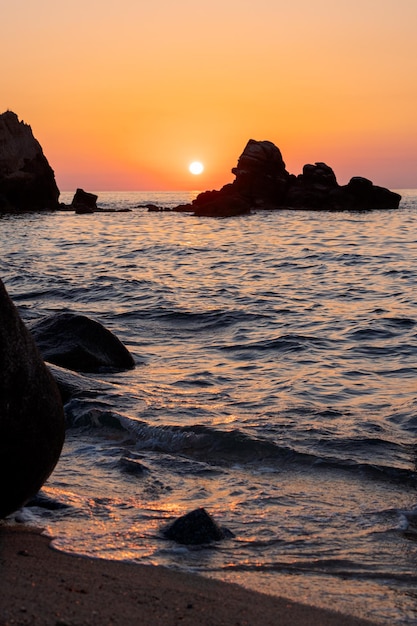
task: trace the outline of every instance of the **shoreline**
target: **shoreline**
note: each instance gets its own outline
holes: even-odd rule
[[[86,626],[103,625],[122,626],[135,623],[152,626],[182,625],[190,626],[309,626],[316,624],[322,626],[370,626],[376,623],[340,613],[301,604],[286,599],[250,591],[236,584],[211,579],[158,566],[96,559],[64,553],[50,547],[50,539],[34,528],[0,523],[0,625],[5,626],[13,624],[28,624],[48,626]]]

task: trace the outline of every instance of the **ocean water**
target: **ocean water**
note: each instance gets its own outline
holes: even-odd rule
[[[0,216],[0,275],[25,321],[62,311],[78,312],[95,318],[117,335],[135,356],[135,370],[87,376],[91,392],[65,405],[69,425],[62,457],[42,492],[61,508],[26,507],[15,516],[19,521],[44,527],[58,549],[92,556],[168,566],[236,582],[250,588],[369,618],[386,625],[417,623],[417,190],[405,190],[399,211],[349,212],[276,211],[219,220],[166,212],[152,214],[137,206],[149,201],[169,207],[194,198],[194,193],[99,192],[100,207],[131,208],[132,212],[80,215],[68,212]],[[170,520],[201,506],[236,537],[207,546],[186,548],[163,538],[161,530]]]

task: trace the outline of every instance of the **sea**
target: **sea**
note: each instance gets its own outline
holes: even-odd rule
[[[41,492],[50,506],[26,506],[9,520],[43,528],[57,550],[93,557],[163,566],[237,583],[247,588],[370,619],[383,624],[417,624],[417,190],[397,190],[403,195],[399,210],[344,212],[292,210],[262,211],[227,219],[204,218],[169,211],[149,212],[143,205],[151,203],[167,209],[193,199],[197,192],[97,192],[100,208],[131,210],[78,215],[69,211],[0,216],[0,274],[25,323],[67,310],[100,321],[124,343],[136,360],[134,370],[84,375],[90,392],[65,404],[68,426],[62,457]],[[183,546],[165,538],[162,530],[175,519],[201,506],[235,536],[203,546]],[[61,193],[61,202],[70,203],[74,192]]]

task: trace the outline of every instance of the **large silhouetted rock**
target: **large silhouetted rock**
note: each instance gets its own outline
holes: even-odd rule
[[[257,141],[250,139],[240,157],[236,167],[231,170],[236,179],[219,190],[202,192],[191,204],[176,207],[174,211],[191,212],[199,216],[225,217],[247,213],[252,209],[280,209],[285,208],[315,210],[351,210],[394,209],[398,208],[401,196],[384,188],[376,186],[365,178],[355,177],[345,186],[340,186],[332,169],[323,162],[305,165],[302,174],[295,176],[287,172],[280,150],[271,141]]]
[[[4,517],[22,506],[26,501],[37,493],[52,471],[59,457],[64,440],[65,424],[61,399],[54,380],[43,362],[32,338],[20,318],[3,285],[0,280],[0,517]]]
[[[233,184],[235,190],[248,199],[252,204],[253,208],[275,208],[285,196],[291,178],[286,169],[280,150],[271,141],[257,141],[250,139],[238,160],[237,166],[231,172],[237,177]]]
[[[127,349],[114,334],[98,322],[82,315],[71,313],[63,313],[50,316],[30,324],[29,328],[45,360],[61,367],[80,372],[99,372],[105,370],[120,370],[133,368],[135,364],[132,356]]]
[[[11,111],[7,111],[0,115],[0,210],[35,210],[54,209],[58,208],[59,191],[55,181],[54,173],[47,160],[39,143],[34,137],[30,126],[19,120],[16,114]]]
[[[356,210],[359,208],[362,210],[387,209],[398,208],[401,196],[385,188],[375,185],[368,179],[361,177],[353,177],[347,185],[340,187],[334,192],[330,196],[332,208],[340,210]]]
[[[249,140],[235,167],[232,171],[236,178],[234,182],[225,186],[218,191],[212,191],[200,193],[187,210],[192,210],[196,215],[203,216],[227,217],[247,213],[254,208],[269,209],[276,208],[283,200],[291,177],[286,170],[284,162],[280,151],[272,142]]]

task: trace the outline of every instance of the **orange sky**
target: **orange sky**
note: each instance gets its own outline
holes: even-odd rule
[[[231,171],[249,138],[273,141],[281,150],[289,172],[299,174],[304,163],[322,161],[332,166],[341,185],[357,174],[370,178],[374,183],[393,188],[417,187],[417,0],[174,0],[153,0],[147,3],[136,0],[26,0],[2,6],[0,112],[10,109],[31,126],[54,170],[59,189],[115,190],[214,189],[234,179]],[[188,172],[188,163],[200,159],[205,165],[205,172],[197,178]]]

